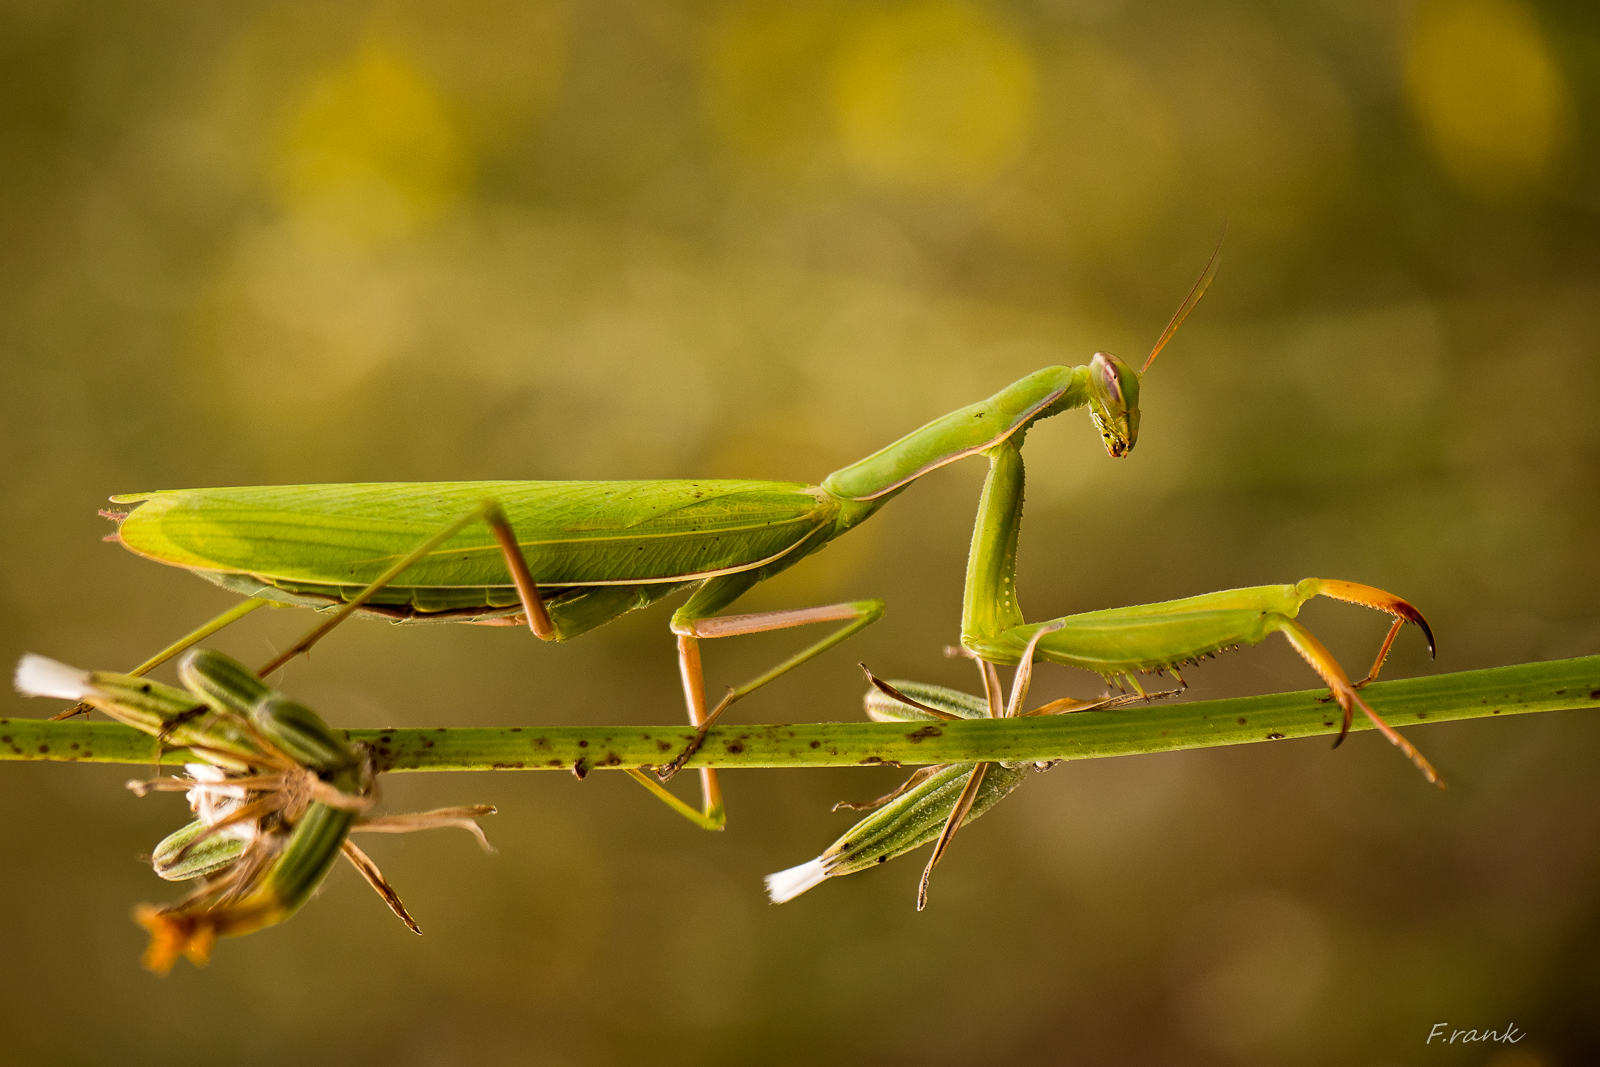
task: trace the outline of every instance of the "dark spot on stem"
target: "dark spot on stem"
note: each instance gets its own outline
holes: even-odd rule
[[[886,862],[888,857],[885,855],[880,855],[875,862],[880,864]]]
[[[1237,721],[1238,725],[1246,725],[1248,721],[1246,717],[1239,717]]]
[[[906,738],[913,743],[919,743],[924,739],[942,736],[942,728],[937,725],[930,724],[910,733],[906,734]]]
[[[38,746],[38,750],[41,754],[48,753],[50,750],[48,744],[42,744]]]
[[[742,753],[745,749],[744,743],[738,741],[731,741],[726,744],[726,751],[731,754],[737,754]]]
[[[664,752],[671,751],[674,747],[672,743],[664,740],[662,740],[655,743],[658,750]]]
[[[581,748],[587,748],[589,744],[588,740],[580,739],[577,744]]]
[[[623,760],[614,752],[608,752],[607,756],[596,765],[599,766],[616,766],[621,764]]]
[[[1415,716],[1419,719],[1425,719],[1428,717],[1428,713],[1424,712],[1418,712]]]
[[[1600,700],[1600,689],[1595,689],[1589,693],[1589,699],[1594,700]]]
[[[492,764],[492,768],[496,770],[524,769],[524,763],[520,761],[514,762],[502,762]]]
[[[809,743],[809,748],[815,749],[820,747],[820,741],[814,740]]]
[[[884,762],[881,757],[873,755],[862,758],[859,762],[862,764],[880,764]]]
[[[509,732],[514,733],[521,733],[523,728],[519,727],[512,727]]]
[[[1284,739],[1285,735],[1277,732],[1266,734],[1266,740],[1275,740]]]

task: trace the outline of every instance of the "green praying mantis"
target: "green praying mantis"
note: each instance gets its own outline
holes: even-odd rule
[[[1181,668],[1234,646],[1257,644],[1280,632],[1328,686],[1344,717],[1335,747],[1344,741],[1357,708],[1435,784],[1444,784],[1430,763],[1363,700],[1358,691],[1376,678],[1401,628],[1409,621],[1423,630],[1431,655],[1435,640],[1426,619],[1411,604],[1385,591],[1351,582],[1311,578],[1295,584],[1237,589],[1166,602],[1091,612],[1028,625],[1017,604],[1015,574],[1025,475],[1019,433],[987,449],[990,464],[969,554],[959,652],[977,661],[984,681],[985,700],[940,687],[873,679],[865,707],[869,717],[885,721],[948,720],[1109,710],[1129,702],[1126,696],[1093,701],[1058,700],[1032,711],[1023,711],[1034,662],[1040,659],[1089,670],[1134,692],[1133,699],[1148,697],[1136,676],[1167,671],[1183,684]],[[935,846],[918,888],[918,910],[926,906],[929,878],[959,829],[1019,786],[1032,766],[982,762],[923,768],[899,789],[867,807],[878,808],[816,859],[766,878],[773,902],[784,902],[829,878],[865,869],[935,840]],[[1394,619],[1367,676],[1354,684],[1326,648],[1295,619],[1301,606],[1318,594],[1387,612]],[[996,663],[1017,665],[1009,700],[1003,701]]]
[[[475,820],[496,810],[485,804],[382,818],[366,814],[375,803],[375,779],[369,755],[350,744],[309,709],[270,689],[245,667],[213,650],[193,649],[177,665],[186,690],[127,675],[78,670],[38,655],[24,656],[15,674],[16,687],[25,693],[86,702],[120,722],[153,735],[158,744],[190,749],[196,761],[187,766],[188,777],[129,782],[135,793],[184,790],[198,819],[159,842],[151,858],[156,873],[168,881],[199,881],[199,887],[185,899],[167,906],[139,905],[134,917],[152,936],[143,961],[149,970],[166,974],[181,955],[203,966],[219,936],[240,936],[286,920],[307,901],[342,854],[414,933],[421,931],[375,863],[349,839],[353,831],[401,833],[448,826],[467,829],[487,851],[490,845]]]
[[[130,511],[106,513],[120,523],[114,539],[141,556],[182,568],[250,598],[134,670],[141,672],[265,602],[338,610],[266,669],[301,653],[353,612],[404,622],[438,621],[527,626],[542,640],[566,641],[683,589],[694,593],[671,615],[687,712],[697,738],[663,773],[670,778],[728,706],[848,638],[881,616],[879,599],[740,615],[720,615],[751,587],[786,570],[864,521],[920,477],[958,459],[991,451],[1044,419],[1087,405],[1111,457],[1125,457],[1137,442],[1141,377],[1204,293],[1217,266],[1217,251],[1138,371],[1108,353],[1096,353],[1086,366],[1043,368],[977,403],[943,416],[814,485],[759,481],[673,481],[374,483],[171,490],[114,496],[113,503],[136,505]],[[837,629],[706,707],[700,641],[821,623],[841,623]],[[668,793],[655,776],[635,768],[635,779],[705,829],[721,829],[726,817],[715,770],[701,769],[702,807],[697,811]],[[998,556],[1006,549],[996,541],[974,548]]]
[[[684,694],[695,738],[661,773],[667,779],[693,754],[712,723],[736,701],[841,642],[879,617],[884,606],[877,599],[748,615],[719,615],[753,585],[788,568],[863,521],[923,474],[967,456],[983,454],[991,463],[975,523],[963,599],[961,643],[983,672],[985,701],[933,687],[873,682],[883,700],[868,707],[877,717],[950,719],[1111,709],[1147,697],[1137,675],[1179,671],[1189,662],[1281,633],[1322,678],[1344,714],[1341,742],[1357,707],[1435,783],[1433,767],[1362,700],[1358,690],[1376,677],[1402,625],[1413,621],[1434,641],[1422,614],[1397,596],[1360,584],[1319,578],[1027,623],[1017,605],[1014,579],[1024,480],[1021,447],[1029,428],[1041,419],[1087,405],[1111,457],[1127,456],[1138,439],[1141,378],[1207,289],[1218,261],[1216,252],[1138,371],[1101,352],[1084,367],[1045,367],[982,401],[942,417],[815,485],[751,481],[392,483],[178,490],[117,496],[118,541],[136,553],[189,570],[250,598],[134,670],[136,675],[266,602],[330,610],[329,618],[259,672],[264,677],[357,611],[402,622],[440,621],[529,626],[541,640],[568,640],[682,589],[694,592],[672,617]],[[918,895],[926,903],[928,877],[960,828],[1020,784],[1028,769],[978,762],[923,770],[818,860],[772,878],[773,898],[786,900],[821,880],[877,863],[938,838]],[[699,647],[702,640],[826,622],[840,627],[707,707]],[[1328,651],[1295,618],[1304,602],[1321,594],[1391,613],[1395,619],[1367,677],[1353,684]],[[1033,664],[1038,658],[1088,669],[1135,694],[1022,710]],[[632,776],[698,824],[716,830],[726,821],[714,770],[701,769],[703,805],[698,812],[666,792],[658,778],[634,767]],[[203,828],[157,852],[186,872],[223,845]],[[1011,697],[1003,702],[995,664],[1018,666]],[[317,774],[346,774],[350,765],[301,760]]]

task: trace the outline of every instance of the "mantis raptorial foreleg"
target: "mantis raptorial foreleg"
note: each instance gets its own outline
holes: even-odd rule
[[[1321,677],[1344,712],[1344,726],[1334,747],[1343,741],[1356,707],[1434,783],[1443,785],[1435,769],[1361,698],[1348,676],[1327,649],[1295,619],[1305,601],[1323,595],[1383,611],[1395,619],[1365,682],[1376,678],[1399,627],[1408,621],[1422,628],[1432,654],[1434,637],[1423,615],[1405,600],[1379,589],[1347,581],[1311,578],[1292,585],[1236,589],[1173,601],[1080,614],[1041,624],[1025,624],[1015,598],[1015,554],[1022,504],[1024,473],[1020,452],[1010,440],[990,450],[991,467],[974,535],[963,620],[962,645],[980,658],[993,663],[1017,663],[1031,644],[1038,658],[1083,668],[1138,688],[1136,674],[1169,671],[1235,646],[1256,644],[1279,632]],[[1044,626],[1053,630],[1038,641],[1033,640]]]
[[[1098,672],[1108,682],[1121,681],[1144,697],[1137,674],[1169,671],[1182,682],[1179,667],[1230,648],[1259,643],[1274,632],[1280,632],[1327,684],[1344,713],[1343,727],[1334,747],[1343,741],[1357,706],[1411,760],[1431,783],[1444,785],[1432,765],[1363,701],[1337,661],[1295,618],[1301,605],[1319,594],[1384,611],[1395,619],[1362,686],[1376,678],[1400,627],[1411,621],[1423,630],[1431,655],[1435,649],[1432,632],[1422,614],[1403,599],[1373,587],[1340,580],[1306,579],[1293,585],[1240,589],[1154,604],[1086,613],[1032,625],[1025,623],[1016,599],[1015,565],[1023,497],[1024,469],[1017,441],[1009,440],[990,450],[991,468],[984,490],[969,561],[962,633],[962,646],[986,664],[1018,664],[1019,674],[1038,658]]]

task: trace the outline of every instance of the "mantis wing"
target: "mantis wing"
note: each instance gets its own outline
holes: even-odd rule
[[[139,505],[120,522],[119,540],[134,553],[191,570],[250,574],[267,581],[362,587],[427,538],[489,498],[502,503],[538,584],[554,586],[665,583],[751,569],[785,555],[834,522],[837,506],[825,495],[797,483],[711,480],[706,481],[369,483],[178,490],[117,496],[112,501]],[[487,527],[472,527],[410,568],[401,588],[511,585],[499,547]]]

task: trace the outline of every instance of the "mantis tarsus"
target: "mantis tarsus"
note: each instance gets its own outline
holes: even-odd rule
[[[859,462],[831,473],[818,484],[740,481],[378,483],[177,490],[119,495],[113,502],[138,506],[121,514],[116,540],[140,555],[192,571],[224,587],[259,600],[321,608],[342,605],[327,622],[281,658],[303,651],[354,610],[403,622],[525,623],[543,640],[565,641],[682,589],[695,590],[672,617],[686,706],[700,736],[734,702],[840,642],[878,618],[884,607],[878,599],[744,615],[719,615],[753,585],[779,573],[859,524],[918,478],[939,467],[1020,437],[1033,422],[1088,405],[1112,457],[1126,456],[1138,439],[1140,377],[1205,291],[1217,263],[1216,253],[1138,372],[1108,353],[1097,353],[1086,366],[1042,368],[984,400],[939,418]],[[844,625],[706,707],[699,641],[825,622]],[[678,802],[641,769],[634,776],[702,827],[720,829],[725,815],[714,770],[702,769],[702,811]]]
[[[370,758],[327,727],[314,712],[268,688],[243,666],[218,653],[198,648],[185,654],[178,666],[187,691],[127,675],[77,670],[38,656],[24,657],[17,670],[16,686],[28,694],[83,701],[167,744],[189,748],[200,762],[188,765],[189,778],[128,783],[136,792],[184,790],[198,818],[158,844],[151,859],[157,874],[168,880],[200,880],[199,888],[183,900],[167,906],[140,905],[134,916],[152,935],[144,965],[165,974],[181,954],[203,965],[218,936],[243,935],[287,919],[312,895],[339,856],[344,855],[412,931],[421,932],[374,862],[348,839],[352,831],[401,832],[444,827],[467,828],[487,850],[488,843],[474,819],[495,811],[482,805],[387,817],[366,816],[375,799]]]

